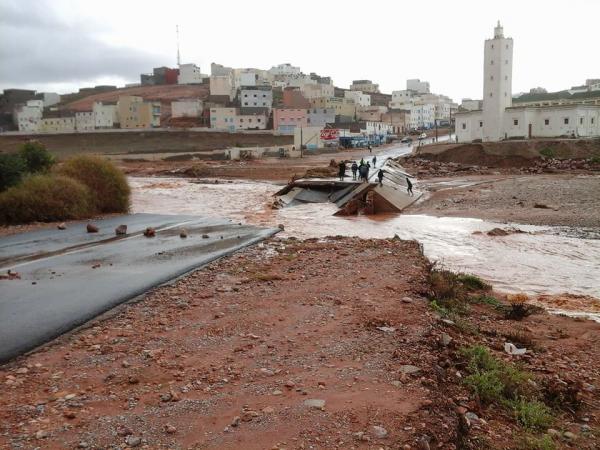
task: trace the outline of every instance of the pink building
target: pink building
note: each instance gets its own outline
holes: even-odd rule
[[[306,109],[282,108],[282,109],[273,109],[273,129],[282,134],[293,134],[294,130],[297,126],[306,127],[307,125],[307,114]]]

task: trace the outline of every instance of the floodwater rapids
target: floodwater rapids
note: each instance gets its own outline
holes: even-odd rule
[[[507,229],[509,225],[471,218],[437,217],[422,215],[396,214],[350,217],[338,217],[331,215],[338,209],[332,204],[307,204],[280,209],[272,209],[273,195],[281,187],[268,182],[236,181],[214,183],[213,179],[203,182],[178,178],[136,178],[129,178],[133,191],[132,211],[137,212],[171,214],[194,214],[213,217],[225,217],[257,225],[284,226],[284,235],[305,238],[339,235],[367,238],[390,238],[396,235],[403,239],[414,239],[422,243],[426,257],[452,270],[475,274],[490,282],[498,290],[508,292],[523,292],[534,295],[570,294],[600,298],[600,240],[579,238],[575,234],[553,227],[513,225],[524,232],[500,237],[487,236],[486,232],[497,227]],[[600,311],[587,311],[587,315],[600,321]]]

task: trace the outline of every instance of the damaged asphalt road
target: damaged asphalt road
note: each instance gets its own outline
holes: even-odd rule
[[[3,238],[0,247],[0,270],[18,272],[20,279],[2,280],[0,286],[0,360],[1,363],[38,346],[80,325],[119,304],[218,258],[274,235],[279,230],[240,225],[224,219],[144,214],[136,214],[97,221],[99,233],[86,233],[86,222],[70,226],[67,230],[42,230]],[[128,235],[116,239],[114,229],[120,224],[128,224]],[[149,238],[141,234],[146,227],[155,227],[157,236]],[[188,235],[186,239],[179,237],[181,228],[186,228]]]

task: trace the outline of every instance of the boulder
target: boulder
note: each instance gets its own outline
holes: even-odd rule
[[[122,224],[115,228],[115,233],[117,236],[122,235],[126,235],[127,233],[127,225]]]
[[[88,223],[86,227],[88,233],[95,233],[99,232],[99,227],[92,223]]]
[[[144,236],[149,237],[154,237],[156,233],[155,229],[151,227],[147,227],[144,232]]]

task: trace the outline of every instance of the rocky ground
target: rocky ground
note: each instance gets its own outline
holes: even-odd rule
[[[598,232],[600,228],[600,174],[572,174],[512,175],[494,175],[466,176],[459,183],[448,179],[425,180],[419,185],[429,191],[425,200],[409,208],[408,213],[430,214],[438,216],[473,217],[502,222],[512,222],[528,224],[590,228]]]
[[[324,240],[273,239],[212,264],[165,287],[161,287],[49,345],[0,368],[3,395],[0,399],[0,448],[88,448],[349,449],[520,448],[524,441],[547,435],[557,448],[594,449],[599,433],[600,408],[597,383],[600,375],[599,325],[540,313],[517,322],[505,320],[495,307],[481,303],[463,308],[459,317],[430,306],[429,264],[415,241],[331,238]],[[551,430],[528,430],[518,425],[511,411],[500,405],[483,406],[463,382],[466,368],[458,348],[475,343],[488,345],[499,359],[517,361],[534,374],[541,387],[552,381],[575,388],[580,401],[570,409],[557,407]],[[500,349],[507,338],[531,348],[525,356],[509,356]]]

